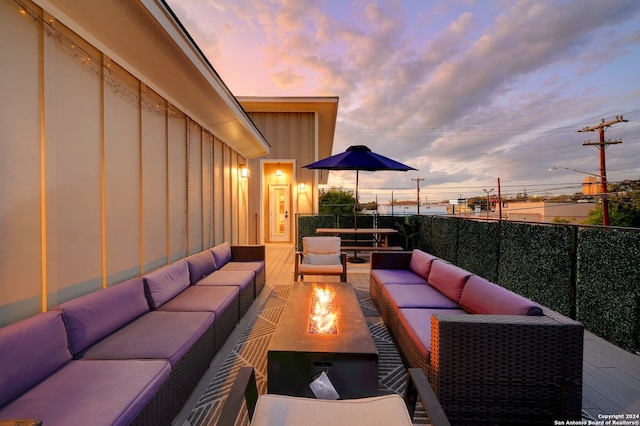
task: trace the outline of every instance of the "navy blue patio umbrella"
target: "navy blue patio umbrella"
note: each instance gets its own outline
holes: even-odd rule
[[[357,229],[358,186],[359,170],[372,171],[378,171],[382,170],[395,171],[407,171],[416,169],[379,154],[372,152],[371,149],[363,145],[355,145],[347,148],[345,152],[331,156],[313,163],[303,166],[304,168],[313,169],[338,170],[356,170],[356,183],[354,213],[354,228]]]

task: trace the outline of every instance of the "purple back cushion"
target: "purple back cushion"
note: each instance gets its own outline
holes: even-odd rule
[[[426,280],[427,280],[431,269],[432,261],[437,258],[432,255],[422,251],[418,249],[414,249],[411,258],[410,262],[409,267],[412,271]]]
[[[155,308],[159,307],[180,293],[190,285],[189,267],[186,260],[182,259],[162,267],[146,274],[143,277],[147,285]]]
[[[429,284],[437,289],[455,302],[459,303],[464,286],[471,273],[459,267],[436,258],[432,263],[428,279]]]
[[[210,250],[206,250],[191,256],[190,256],[185,259],[188,265],[190,281],[193,284],[215,271],[217,269],[214,257]]]
[[[70,347],[74,355],[78,353],[149,311],[149,305],[145,296],[142,278],[136,277],[105,289],[99,290],[64,303],[55,308],[62,311],[68,332]]]
[[[228,262],[232,260],[231,245],[227,242],[226,242],[212,248],[211,250],[213,254],[217,267],[220,268]]]
[[[476,314],[515,315],[526,315],[535,316],[542,315],[542,308],[537,304],[524,297],[517,294],[477,276],[471,276],[468,280],[463,290],[460,305],[468,312]]]
[[[61,312],[57,311],[48,311],[7,326],[0,329],[0,364],[2,371],[0,375],[0,407],[28,389],[35,385],[72,359],[68,345],[67,334]]]

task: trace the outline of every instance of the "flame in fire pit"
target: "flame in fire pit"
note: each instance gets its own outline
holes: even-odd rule
[[[311,295],[311,306],[309,318],[309,325],[308,332],[311,334],[337,334],[337,315],[335,307],[335,290],[329,287],[320,287],[314,286]]]

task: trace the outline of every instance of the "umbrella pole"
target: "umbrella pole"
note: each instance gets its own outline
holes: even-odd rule
[[[355,192],[354,215],[354,230],[357,230],[357,223],[358,201],[359,171],[360,170],[356,169],[356,187]],[[357,257],[357,252],[355,249],[353,257],[349,258],[348,261],[352,263],[364,263],[365,259]],[[357,235],[355,233],[354,238],[356,242],[355,244],[357,245]]]
[[[356,185],[355,194],[354,213],[354,229],[357,229],[357,218],[358,198],[358,186],[359,174],[359,170],[356,170]]]

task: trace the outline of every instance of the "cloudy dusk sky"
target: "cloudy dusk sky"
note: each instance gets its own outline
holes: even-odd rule
[[[605,149],[608,180],[640,179],[640,0],[379,0],[268,0],[165,0],[235,96],[339,96],[339,106],[333,153],[343,152],[350,145],[366,145],[377,152],[418,169],[414,172],[360,172],[360,201],[388,201],[393,190],[395,199],[415,199],[416,179],[420,178],[421,200],[436,201],[485,195],[483,189],[496,188],[499,177],[503,197],[526,191],[528,195],[579,192],[585,174],[563,169],[548,171],[553,165],[599,175],[599,150],[582,144],[586,140],[598,141],[598,133],[577,133],[581,129],[621,115],[630,121],[614,125],[604,134],[608,140],[621,138],[624,142]],[[352,189],[355,183],[354,172],[331,172],[329,185]]]

